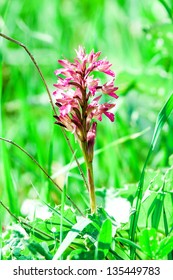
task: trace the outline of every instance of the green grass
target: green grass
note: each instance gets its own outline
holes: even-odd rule
[[[32,236],[29,242],[23,238],[18,249],[26,248],[21,254],[11,253],[7,249],[1,258],[43,258],[50,259],[56,254],[66,238],[66,244],[70,245],[62,254],[61,259],[88,258],[133,259],[172,259],[172,235],[173,221],[172,189],[173,177],[172,173],[173,135],[172,101],[173,81],[172,73],[173,69],[172,40],[172,0],[154,1],[111,0],[79,1],[53,0],[49,5],[47,1],[36,0],[31,2],[16,0],[12,1],[4,0],[0,4],[0,32],[23,43],[33,55],[41,70],[51,94],[56,80],[54,72],[58,67],[57,60],[64,57],[72,60],[78,45],[84,45],[87,51],[93,50],[102,52],[102,57],[107,57],[117,75],[115,84],[119,87],[115,123],[110,123],[106,118],[99,124],[95,148],[94,170],[98,204],[99,207],[106,207],[106,200],[110,193],[110,201],[120,196],[128,200],[137,211],[132,213],[128,223],[117,229],[117,235],[112,234],[112,244],[106,235],[108,245],[101,245],[106,228],[114,228],[116,213],[113,218],[100,209],[99,218],[88,216],[87,211],[89,207],[88,196],[84,182],[76,165],[74,158],[60,128],[54,125],[53,112],[45,86],[35,66],[25,50],[18,45],[0,37],[0,137],[14,142],[32,156],[63,190],[63,195],[57,188],[28,156],[13,144],[0,141],[0,199],[3,204],[0,206],[1,216],[1,236],[5,234],[5,240],[20,239],[21,229],[15,232],[7,226],[11,223],[18,223]],[[47,229],[47,222],[39,221],[42,238],[46,233],[50,240],[42,240],[43,244],[35,233],[36,218],[27,225],[11,216],[8,211],[16,216],[25,218],[21,207],[27,199],[34,201],[41,201],[52,213],[51,224],[57,218],[60,225],[56,226],[57,235],[52,233]],[[75,208],[74,203],[92,222],[83,229],[79,227],[69,207]],[[69,228],[77,227],[80,234],[72,240],[67,238],[69,229],[64,228],[64,217],[72,220]],[[67,134],[76,156],[81,163],[82,154],[72,135]],[[156,246],[148,243],[150,235],[154,238]],[[55,213],[53,209],[61,204],[61,208]],[[85,171],[83,162],[80,167]],[[146,247],[141,246],[146,240]],[[5,242],[1,245],[5,249]],[[66,198],[67,194],[71,201]]]

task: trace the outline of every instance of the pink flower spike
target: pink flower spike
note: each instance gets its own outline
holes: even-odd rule
[[[113,122],[114,120],[114,114],[108,111],[116,105],[109,103],[99,104],[102,95],[96,95],[100,90],[104,94],[108,95],[112,98],[118,99],[118,95],[115,93],[118,88],[114,86],[114,81],[115,73],[110,68],[112,65],[106,58],[98,60],[101,52],[94,53],[94,49],[87,55],[83,46],[80,46],[76,51],[77,56],[72,63],[65,59],[57,61],[64,68],[57,69],[55,73],[58,77],[58,81],[54,85],[56,89],[53,94],[55,95],[56,103],[59,109],[60,115],[58,119],[58,125],[62,124],[68,130],[72,131],[72,127],[78,140],[82,139],[85,141],[87,136],[89,142],[91,135],[93,135],[96,124],[93,125],[93,119],[101,121],[103,114]],[[102,72],[113,77],[113,79],[102,85],[100,79],[94,77],[94,71]],[[85,116],[86,121],[82,120]]]

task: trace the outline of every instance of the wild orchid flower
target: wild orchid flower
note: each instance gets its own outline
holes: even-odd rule
[[[110,68],[112,65],[106,59],[98,60],[101,54],[101,52],[94,53],[93,49],[89,54],[86,54],[85,49],[80,46],[76,52],[77,56],[72,63],[65,59],[63,60],[58,60],[59,64],[63,67],[55,71],[55,73],[58,77],[58,81],[54,85],[56,89],[53,94],[54,94],[59,111],[59,115],[55,116],[57,124],[63,127],[67,130],[72,132],[79,143],[83,153],[87,169],[91,212],[96,213],[96,202],[94,186],[93,169],[92,165],[94,152],[94,145],[96,136],[97,120],[102,121],[102,116],[104,115],[109,118],[113,123],[114,119],[114,114],[110,110],[117,104],[113,103],[99,103],[103,94],[110,96],[112,98],[117,99],[118,97],[115,92],[118,88],[114,86],[114,80],[115,74]],[[102,86],[100,79],[94,77],[94,72],[102,72],[113,78]]]

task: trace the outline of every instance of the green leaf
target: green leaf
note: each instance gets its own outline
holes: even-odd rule
[[[141,252],[141,250],[140,246],[133,242],[128,239],[120,237],[117,237],[116,236],[115,241],[120,242],[124,244],[129,246],[130,247],[134,247],[136,249],[140,250]]]
[[[149,216],[151,215],[151,227],[157,229],[159,228],[159,224],[162,216],[163,205],[165,194],[163,191],[159,193],[157,193],[157,195],[150,203],[150,204],[147,215],[147,220],[149,220]],[[161,181],[160,184],[162,183]],[[150,196],[152,196],[151,194]]]
[[[48,248],[46,248],[44,243],[40,244],[35,242],[31,242],[28,246],[29,250],[35,255],[35,254],[39,254],[45,257],[46,260],[50,260],[52,259],[52,255],[49,252]]]
[[[160,242],[160,244],[158,252],[158,259],[162,259],[172,251],[173,251],[173,236],[168,236],[170,237],[167,237]]]
[[[64,252],[68,247],[74,240],[81,231],[90,223],[91,223],[91,220],[88,219],[83,217],[80,217],[80,220],[74,225],[65,238],[59,247],[53,258],[54,260],[59,259],[59,258]]]
[[[99,233],[98,239],[97,254],[96,252],[97,257],[95,258],[98,258],[99,258],[99,260],[101,255],[103,259],[107,254],[111,245],[112,241],[112,224],[110,220],[108,219],[104,221],[100,230],[100,235]]]
[[[161,216],[163,208],[164,194],[162,193],[163,194],[159,194],[159,198],[155,200],[155,205],[154,210],[152,214],[151,223],[152,221],[152,226],[153,228],[158,229],[160,220],[161,218]]]
[[[157,231],[153,228],[149,229],[143,229],[139,237],[139,243],[141,247],[141,248],[146,254],[148,256],[152,259],[155,259],[159,244],[158,240]]]

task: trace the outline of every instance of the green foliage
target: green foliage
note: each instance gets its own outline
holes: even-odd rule
[[[48,260],[52,259],[52,255],[50,254],[49,249],[47,243],[43,242],[38,243],[34,241],[33,240],[33,239],[28,236],[24,229],[19,226],[18,225],[16,230],[16,225],[13,225],[15,226],[9,228],[4,235],[3,240],[3,242],[2,259],[13,260],[31,260],[35,259],[37,260],[41,259],[44,260],[44,259]]]

